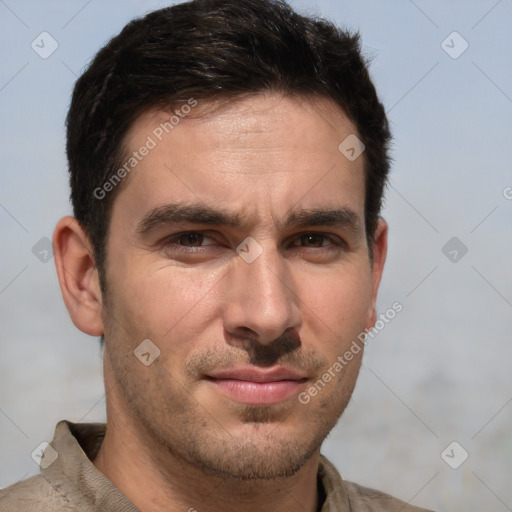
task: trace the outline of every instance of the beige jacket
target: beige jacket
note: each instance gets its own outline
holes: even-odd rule
[[[106,424],[76,424],[66,421],[62,421],[57,424],[54,438],[41,459],[41,474],[14,484],[0,491],[0,512],[140,512],[92,463],[104,438]],[[429,512],[429,511],[412,506],[386,494],[351,483],[343,481],[335,468],[323,455],[319,467],[319,480],[322,484],[325,497],[321,512]]]

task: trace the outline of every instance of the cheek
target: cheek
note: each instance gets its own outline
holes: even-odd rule
[[[302,288],[302,295],[299,295],[303,303],[304,321],[310,324],[317,337],[319,332],[325,332],[327,340],[331,341],[330,345],[332,351],[340,351],[340,344],[348,344],[362,332],[367,325],[372,297],[371,278],[369,272],[357,272],[340,269],[340,271],[316,279]]]
[[[162,349],[170,350],[174,353],[182,351],[186,353],[194,339],[203,331],[212,318],[216,302],[216,285],[222,276],[212,273],[204,273],[168,266],[145,272],[138,268],[127,269],[126,274],[116,276],[116,282],[121,284],[116,293],[115,314],[131,338],[149,338]]]

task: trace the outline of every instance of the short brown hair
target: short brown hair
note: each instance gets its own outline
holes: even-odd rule
[[[355,125],[365,147],[365,225],[370,249],[382,203],[383,192],[389,170],[388,146],[390,135],[385,111],[378,98],[361,51],[359,36],[340,29],[328,21],[299,15],[281,0],[194,0],[155,11],[132,21],[98,53],[76,83],[67,119],[67,152],[74,214],[91,240],[103,290],[105,285],[104,272],[105,250],[112,205],[120,186],[101,198],[93,192],[110,180],[122,164],[123,144],[127,132],[138,116],[145,111],[157,107],[168,109],[192,98],[200,100],[228,98],[270,90],[296,95],[311,95],[329,98],[337,104]]]

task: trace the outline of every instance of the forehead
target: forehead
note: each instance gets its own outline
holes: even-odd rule
[[[209,205],[229,205],[241,213],[258,217],[261,211],[281,215],[300,203],[305,208],[345,205],[362,214],[364,206],[364,157],[349,160],[338,148],[348,137],[358,136],[355,127],[338,106],[328,99],[301,97],[286,97],[276,94],[260,94],[218,106],[192,99],[168,111],[154,110],[142,114],[133,125],[126,137],[127,158],[137,158],[137,165],[129,174],[126,186],[119,195],[132,200],[132,208],[137,209],[136,204],[155,207],[174,201],[199,201]]]
[[[280,145],[284,141],[274,136],[284,127],[288,128],[288,132],[281,132],[291,145],[298,146],[299,142],[315,139],[315,145],[322,139],[330,145],[332,141],[325,138],[326,133],[338,137],[349,134],[357,134],[357,129],[341,108],[328,98],[312,96],[285,96],[279,93],[263,92],[228,100],[208,101],[191,98],[176,104],[169,110],[159,109],[152,109],[141,114],[132,125],[125,138],[126,146],[135,150],[142,136],[150,134],[158,143],[171,141],[170,135],[187,130],[187,137],[193,136],[192,127],[198,137],[213,127],[207,138],[201,141],[197,149],[208,149],[212,142],[221,143],[225,142],[243,147],[256,139],[268,149]],[[173,137],[173,144],[180,144],[184,138]]]

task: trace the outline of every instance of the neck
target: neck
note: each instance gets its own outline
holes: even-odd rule
[[[140,437],[125,422],[109,420],[106,436],[98,454],[93,463],[133,504],[143,512],[151,511],[156,512],[172,510],[181,510],[191,512],[254,512],[264,510],[278,510],[282,512],[301,510],[308,512],[316,512],[318,508],[317,476],[319,457],[319,452],[315,453],[297,473],[291,477],[268,480],[240,480],[205,472],[201,469],[160,450],[141,442]]]
[[[190,512],[252,512],[267,510],[315,512],[319,509],[317,479],[320,449],[316,450],[298,472],[288,478],[243,480],[208,472],[176,455],[156,443],[127,411],[115,382],[106,378],[109,391],[107,398],[107,429],[105,437],[93,464],[102,473],[142,512],[161,512],[171,510],[179,510]]]

